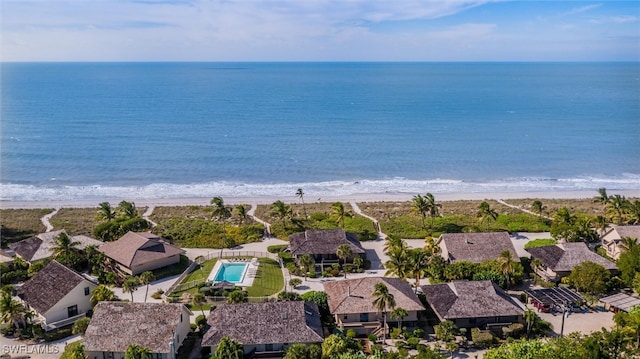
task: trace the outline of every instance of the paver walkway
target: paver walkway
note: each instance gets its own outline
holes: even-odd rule
[[[259,218],[254,215],[257,205],[256,203],[250,203],[251,207],[249,211],[248,210],[247,215],[254,219],[256,222],[261,223],[265,227],[265,231],[268,236],[271,236],[271,224]]]
[[[151,224],[151,227],[153,227],[157,226],[157,223],[154,222],[149,218],[152,214],[155,208],[155,206],[151,205],[149,205],[146,211],[142,214],[142,218],[144,219]]]

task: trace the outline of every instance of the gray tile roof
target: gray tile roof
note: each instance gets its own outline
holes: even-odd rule
[[[375,313],[377,310],[373,303],[374,298],[372,294],[375,290],[375,285],[379,283],[385,284],[391,294],[393,294],[396,304],[396,308],[401,307],[408,311],[419,311],[425,309],[418,297],[414,292],[409,283],[399,278],[377,277],[368,277],[364,278],[352,279],[324,283],[325,292],[327,293],[330,312],[334,314],[367,313]]]
[[[321,323],[317,304],[300,301],[284,301],[282,302],[248,303],[238,304],[224,304],[219,306],[209,314],[208,321],[210,327],[205,334],[202,341],[202,346],[216,346],[223,337],[227,336],[245,345],[288,343],[318,343],[323,341]]]
[[[640,239],[640,225],[627,225],[625,226],[612,226],[612,229],[609,231],[616,231],[616,232],[620,238],[627,237],[633,238]]]
[[[109,302],[99,302],[94,309],[94,313],[84,336],[84,345],[87,352],[96,351],[125,352],[128,346],[134,343],[144,347],[148,347],[153,353],[170,353],[169,342],[173,339],[173,334],[177,329],[181,319],[181,314],[185,314],[182,320],[189,321],[189,311],[181,304],[153,303]]]
[[[332,229],[330,230],[307,230],[304,232],[294,234],[289,237],[290,241],[289,247],[291,251],[292,255],[296,256],[304,254],[316,255],[329,254],[335,254],[339,245],[348,244],[351,248],[353,254],[364,254],[365,252],[355,234],[346,232],[342,229]]]
[[[489,260],[497,259],[504,250],[510,250],[513,259],[517,260],[518,256],[507,232],[490,232],[488,233],[448,233],[442,234],[440,239],[444,244],[448,253],[449,258],[452,262],[459,261],[465,261],[479,263]]]
[[[34,276],[22,285],[18,291],[18,296],[39,313],[44,314],[62,299],[73,289],[85,280],[84,277],[54,260],[42,269]]]
[[[164,241],[162,238],[154,234],[146,232],[132,232],[130,231],[116,241],[104,244],[98,248],[99,251],[118,262],[130,268],[141,264],[175,255],[184,253],[185,251]]]
[[[25,260],[31,262],[43,259],[48,258],[52,255],[52,248],[55,247],[55,240],[62,232],[66,233],[65,229],[43,233],[37,235],[13,244],[9,246],[12,249]],[[99,246],[105,243],[81,234],[76,236],[70,236],[70,239],[74,242],[80,242],[76,248],[83,249],[90,245]]]
[[[571,243],[562,243],[554,245],[531,248],[525,249],[535,258],[537,258],[541,261],[549,268],[556,272],[566,272],[570,271],[576,266],[586,261],[597,263],[609,270],[616,270],[617,268],[614,263],[595,253],[588,248],[584,242],[575,242]]]
[[[502,316],[515,316],[522,315],[524,311],[522,304],[510,296],[494,283],[490,281],[453,281],[455,282],[431,285],[426,285],[421,287],[426,297],[427,301],[440,318],[447,320],[451,320],[459,318],[476,318]]]

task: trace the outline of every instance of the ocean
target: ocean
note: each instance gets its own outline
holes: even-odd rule
[[[586,191],[604,187],[610,190],[640,190],[640,63],[1,63],[0,201],[88,200],[104,198],[149,199],[225,196],[293,196],[299,186],[310,196],[338,196],[356,194],[490,192]]]

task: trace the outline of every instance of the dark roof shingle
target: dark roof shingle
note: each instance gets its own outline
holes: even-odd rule
[[[288,343],[318,343],[323,341],[321,322],[317,304],[301,301],[286,301],[282,302],[247,303],[237,304],[222,304],[210,313],[208,320],[210,327],[204,336],[202,342],[202,346],[216,346],[223,337],[227,336],[245,345]]]
[[[94,314],[84,336],[84,345],[87,352],[93,351],[102,352],[125,352],[128,346],[134,343],[150,349],[152,353],[170,353],[169,344],[181,320],[181,314],[189,312],[182,304],[151,303],[112,302],[99,302],[94,309]],[[188,313],[182,320],[189,321]]]
[[[617,268],[615,264],[590,250],[584,242],[569,242],[552,245],[525,249],[535,258],[537,258],[541,261],[549,268],[556,272],[566,272],[570,271],[576,266],[584,262],[588,261],[596,263],[604,267],[609,270],[616,270]]]
[[[342,229],[333,229],[329,230],[307,230],[304,232],[294,234],[289,237],[290,241],[289,248],[294,256],[305,254],[315,255],[328,254],[335,254],[339,246],[343,244],[348,244],[351,248],[353,254],[364,254],[365,252],[355,234],[346,232]]]
[[[428,302],[440,318],[446,319],[491,317],[500,316],[515,316],[522,315],[524,311],[523,307],[513,298],[491,281],[456,281],[447,283],[431,285],[426,285],[421,287],[425,295]]]
[[[183,250],[166,242],[160,237],[151,233],[143,232],[132,232],[130,231],[116,241],[104,244],[98,248],[100,252],[129,268],[148,262],[184,253]]]
[[[504,250],[509,250],[513,259],[517,260],[518,256],[507,232],[492,232],[488,233],[446,233],[441,235],[441,239],[452,262],[459,261],[465,261],[479,263],[489,260],[497,259]]]
[[[22,285],[18,291],[18,295],[30,306],[36,310],[39,314],[44,314],[63,298],[78,285],[84,281],[84,277],[54,260],[41,270],[34,276]]]
[[[374,298],[372,294],[375,290],[375,285],[379,283],[385,284],[390,292],[394,297],[396,303],[396,307],[401,307],[408,311],[419,311],[425,309],[418,297],[414,292],[409,283],[399,278],[377,277],[362,278],[323,283],[328,299],[329,310],[333,314],[366,313],[373,313],[378,311],[373,303]]]

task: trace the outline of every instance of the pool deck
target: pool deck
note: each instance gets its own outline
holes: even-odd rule
[[[252,259],[224,259],[217,261],[207,279],[207,283],[208,281],[215,282],[215,279],[222,266],[225,264],[246,264],[245,268],[242,275],[242,280],[239,282],[231,282],[239,286],[244,287],[248,287],[252,285],[256,275],[259,264],[257,257]]]

